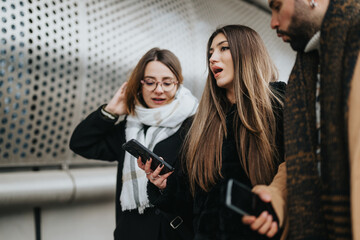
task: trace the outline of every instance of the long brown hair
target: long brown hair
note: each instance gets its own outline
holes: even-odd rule
[[[237,151],[242,165],[252,184],[269,184],[274,175],[276,168],[275,162],[276,156],[275,138],[276,130],[276,122],[272,107],[272,101],[281,102],[276,95],[270,88],[269,83],[277,80],[278,73],[260,37],[255,31],[248,27],[240,25],[228,25],[216,30],[209,39],[207,47],[207,59],[210,59],[209,49],[216,35],[223,33],[227,39],[234,64],[234,89],[236,106],[237,110],[234,117],[233,125]],[[226,113],[231,109],[231,104],[227,98],[225,89],[218,87],[208,64],[208,75],[205,87],[198,109],[186,140],[185,147],[186,168],[189,176],[191,190],[194,194],[196,184],[205,191],[209,191],[211,187],[221,175],[222,159],[222,148],[223,138],[227,136],[226,119]]]
[[[177,87],[183,82],[182,70],[180,62],[176,56],[170,51],[166,49],[152,48],[141,58],[132,72],[130,77],[128,83],[125,94],[127,108],[128,114],[134,114],[135,107],[136,101],[140,102],[142,105],[146,106],[141,94],[141,81],[144,77],[145,69],[148,63],[152,61],[158,61],[162,63],[167,66],[174,75],[175,75],[178,82]]]

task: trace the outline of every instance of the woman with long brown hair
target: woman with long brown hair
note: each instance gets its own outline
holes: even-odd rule
[[[188,130],[188,119],[195,113],[198,102],[191,92],[182,85],[183,79],[180,62],[176,56],[170,51],[165,49],[152,48],[140,59],[127,82],[123,83],[108,103],[101,106],[80,123],[73,132],[70,142],[70,148],[76,153],[86,158],[118,162],[116,197],[116,228],[114,232],[114,240],[132,239],[137,240],[143,239],[154,240],[181,239],[179,233],[170,226],[168,219],[150,204],[146,191],[147,181],[146,174],[136,166],[136,159],[122,149],[122,144],[134,138],[171,164],[176,161],[184,136]],[[137,230],[140,225],[141,231]]]
[[[212,34],[208,42],[207,53],[209,71],[204,91],[184,145],[184,165],[177,168],[181,170],[172,175],[168,174],[159,176],[159,168],[147,176],[152,184],[148,184],[148,190],[150,202],[169,211],[181,211],[181,202],[192,201],[195,239],[260,239],[265,237],[252,230],[241,222],[241,216],[222,205],[224,194],[224,187],[229,179],[233,178],[250,187],[260,184],[270,184],[277,170],[278,166],[283,160],[282,115],[282,99],[285,89],[285,83],[277,82],[277,71],[260,37],[255,31],[248,27],[240,25],[229,25],[218,29]],[[264,212],[266,221],[271,223],[274,219],[268,214]],[[149,172],[149,164],[143,165],[138,161],[139,166]],[[185,193],[188,186],[190,190],[190,198]]]

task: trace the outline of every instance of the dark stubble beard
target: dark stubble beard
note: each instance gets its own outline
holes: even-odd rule
[[[278,30],[277,32],[281,34],[286,35],[290,37],[290,45],[294,51],[303,52],[307,44],[311,38],[316,32],[320,30],[320,26],[317,26],[315,17],[306,14],[307,6],[301,1],[295,0],[295,5],[294,14],[291,20],[291,24],[289,26],[287,31]]]

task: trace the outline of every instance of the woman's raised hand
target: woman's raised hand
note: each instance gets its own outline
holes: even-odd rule
[[[161,164],[162,166],[159,165],[153,172],[151,169],[151,165],[152,159],[147,160],[145,165],[141,160],[141,158],[140,156],[137,160],[138,166],[143,170],[144,170],[149,181],[159,188],[161,190],[165,189],[166,188],[167,178],[174,172],[170,172],[163,175],[160,175],[160,173],[164,166],[165,165]]]
[[[104,110],[113,114],[122,115],[129,113],[127,111],[125,95],[125,91],[127,86],[127,82],[124,82],[107,105]]]

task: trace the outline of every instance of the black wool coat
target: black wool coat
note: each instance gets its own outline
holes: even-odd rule
[[[127,211],[122,212],[119,199],[122,187],[122,171],[125,151],[122,148],[122,144],[125,143],[125,133],[126,119],[115,125],[115,121],[104,117],[99,108],[92,113],[75,128],[70,141],[70,149],[76,153],[86,158],[91,159],[110,161],[117,161],[118,165],[116,191],[116,228],[114,232],[114,239],[125,240],[129,239],[134,240],[138,240],[142,239],[153,240],[180,239],[178,233],[170,227],[169,222],[161,213],[159,209],[155,208],[147,208],[144,214],[139,214],[137,210]],[[175,134],[160,142],[155,146],[153,152],[162,157],[173,166],[176,161],[185,136],[189,127],[189,120],[185,120],[181,127]]]

